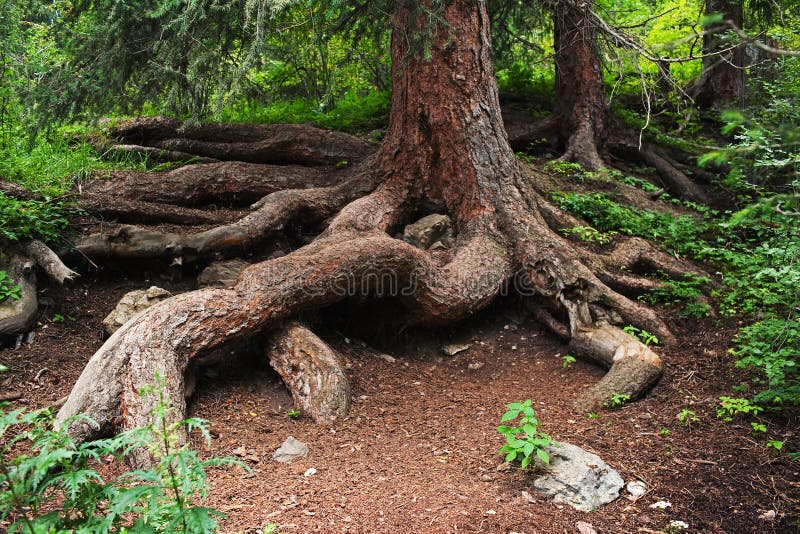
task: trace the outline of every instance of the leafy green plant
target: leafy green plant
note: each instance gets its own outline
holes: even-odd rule
[[[650,304],[658,303],[683,304],[681,315],[696,318],[705,317],[709,315],[711,308],[709,304],[700,300],[703,296],[702,289],[711,283],[709,277],[689,275],[684,280],[675,280],[666,275],[662,275],[665,279],[663,283],[645,295],[640,296],[639,299]]]
[[[23,201],[10,197],[0,192],[0,236],[11,241],[18,241],[24,239],[38,239],[51,243],[57,242],[68,226],[70,211],[69,207],[62,203],[31,200]]]
[[[659,430],[659,434],[664,437],[669,436],[670,432],[668,428],[662,428]]]
[[[573,175],[582,176],[584,172],[583,167],[577,163],[559,160],[553,160],[544,165],[544,170],[558,174],[565,175]]]
[[[766,433],[767,429],[766,425],[762,423],[760,423],[756,421],[751,421],[751,425],[753,432],[754,435],[757,435],[761,433]]]
[[[687,215],[676,216],[670,213],[645,210],[638,210],[619,204],[603,193],[579,193],[555,192],[553,198],[560,208],[567,210],[584,219],[593,227],[602,232],[616,231],[622,234],[647,238],[660,243],[664,246],[678,252],[697,254],[708,246],[701,239],[702,232],[708,229],[707,223]]]
[[[626,325],[622,330],[632,336],[638,339],[647,346],[658,344],[659,342],[658,338],[653,334],[645,330],[636,327],[631,325]]]
[[[287,413],[287,415],[290,419],[297,420],[301,415],[301,410],[297,409],[290,409]]]
[[[770,318],[758,322],[741,330],[733,340],[733,347],[730,351],[737,359],[736,363],[737,367],[757,369],[765,377],[767,387],[754,396],[754,402],[761,403],[780,404],[784,402],[800,404],[800,372],[798,368],[798,355],[800,355],[800,318],[788,321],[784,319]]]
[[[591,227],[585,226],[577,226],[575,227],[562,229],[562,232],[567,236],[573,235],[582,241],[590,243],[594,243],[602,245],[608,244],[611,240],[611,237],[617,233],[615,232],[602,233]]]
[[[586,414],[586,417],[590,419],[599,419],[599,414],[594,412],[590,412]]]
[[[700,420],[696,413],[694,411],[687,409],[682,409],[677,416],[678,421],[681,426],[689,427],[693,424],[699,422]]]
[[[7,300],[18,300],[22,295],[20,286],[14,282],[6,271],[0,269],[0,303],[1,303]]]
[[[216,531],[218,518],[223,517],[223,513],[194,504],[207,496],[206,469],[224,465],[241,464],[235,460],[215,458],[204,461],[194,449],[176,446],[176,434],[181,427],[200,432],[208,442],[210,438],[205,420],[189,419],[173,424],[166,423],[169,411],[164,394],[163,379],[158,377],[155,385],[139,393],[158,395],[153,425],[124,432],[112,438],[76,445],[63,427],[52,429],[53,413],[47,410],[26,412],[21,409],[0,412],[0,488],[0,520],[11,520],[8,533],[25,532],[32,534],[58,532],[108,533],[112,532],[171,533],[206,533]],[[118,460],[141,449],[155,456],[155,467],[127,472],[107,481],[95,468],[100,460],[110,456]],[[79,422],[89,424],[93,422],[83,418]],[[20,448],[26,452],[14,455]]]
[[[784,445],[784,441],[780,440],[768,440],[766,444],[767,448],[771,448],[777,451],[781,451]]]
[[[546,450],[554,442],[550,436],[540,430],[540,424],[532,407],[532,401],[529,399],[521,403],[510,403],[506,405],[507,410],[501,418],[501,422],[508,422],[518,419],[515,426],[499,425],[496,430],[506,438],[506,444],[500,449],[499,454],[504,456],[506,462],[520,461],[521,468],[527,468],[535,456],[545,463],[549,465],[549,455]]]
[[[742,415],[750,415],[755,416],[764,410],[762,407],[752,403],[749,399],[743,398],[736,398],[724,396],[719,396],[720,403],[717,405],[716,410],[717,417],[726,421],[732,421],[733,418]]]
[[[564,368],[568,368],[572,366],[576,361],[575,357],[572,356],[568,354],[562,357],[562,367]]]
[[[630,401],[631,397],[627,394],[614,393],[611,398],[603,405],[607,408],[613,409],[617,409],[621,407]]]

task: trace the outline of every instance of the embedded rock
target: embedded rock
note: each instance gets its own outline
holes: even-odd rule
[[[309,448],[305,443],[296,439],[292,436],[288,436],[282,445],[274,451],[272,458],[276,461],[283,463],[287,463],[297,458],[308,456]]]
[[[111,335],[129,320],[141,312],[157,303],[162,301],[172,296],[170,292],[162,288],[152,285],[149,289],[132,291],[124,295],[115,308],[103,321],[106,331]]]
[[[596,455],[572,444],[562,442],[549,446],[550,466],[537,461],[537,466],[545,471],[534,480],[534,488],[541,493],[553,497],[554,501],[564,503],[584,512],[591,511],[616,499],[625,483],[619,474]]]
[[[453,244],[453,235],[451,219],[448,216],[440,214],[433,214],[422,218],[415,222],[406,226],[404,230],[403,240],[421,249],[444,248],[450,248]]]
[[[220,261],[214,262],[207,266],[199,275],[197,281],[198,287],[219,286],[229,287],[233,285],[241,272],[250,265],[248,262],[238,259],[226,261]]]

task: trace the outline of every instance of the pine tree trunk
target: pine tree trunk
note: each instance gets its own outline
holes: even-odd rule
[[[553,6],[555,60],[555,89],[556,109],[562,141],[566,148],[562,159],[579,163],[586,169],[595,170],[604,165],[598,152],[607,136],[607,108],[605,99],[601,60],[597,43],[597,31],[588,14],[593,2],[580,3],[576,0],[556,0]]]
[[[744,58],[744,46],[737,46],[727,51],[735,43],[724,38],[726,26],[714,23],[708,30],[712,30],[703,37],[703,72],[694,89],[695,102],[698,107],[706,109],[735,103],[741,100],[744,92],[745,81]],[[743,28],[743,2],[724,0],[706,0],[706,15],[722,14],[723,21],[730,21],[739,28]]]

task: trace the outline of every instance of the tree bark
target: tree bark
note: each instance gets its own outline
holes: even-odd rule
[[[347,203],[313,242],[287,255],[248,267],[231,288],[208,288],[180,295],[159,303],[120,328],[91,359],[56,419],[60,425],[79,412],[97,420],[98,427],[75,422],[69,430],[78,441],[98,435],[99,429],[129,428],[151,423],[156,397],[137,394],[157,373],[168,378],[166,395],[174,407],[169,422],[182,420],[184,408],[184,377],[187,365],[221,345],[277,328],[303,310],[326,306],[353,296],[396,297],[417,321],[439,324],[461,319],[487,306],[503,288],[514,288],[523,298],[554,310],[552,328],[574,340],[582,355],[603,362],[625,360],[625,366],[612,363],[613,385],[641,395],[661,373],[660,361],[637,340],[621,333],[608,317],[614,316],[652,332],[668,344],[674,338],[653,311],[611,289],[605,281],[623,287],[637,287],[638,278],[627,270],[643,260],[658,263],[659,257],[635,240],[621,241],[608,258],[575,246],[550,227],[542,213],[559,211],[536,192],[532,179],[517,163],[503,127],[493,67],[485,0],[452,0],[441,9],[446,24],[433,28],[429,57],[408,47],[421,20],[413,20],[409,7],[402,3],[393,17],[392,61],[393,89],[388,132],[379,150],[353,169],[354,179],[379,184],[355,200],[339,186],[314,190],[323,211],[347,198]],[[431,213],[445,213],[454,221],[454,247],[433,253],[392,237],[407,223]],[[307,209],[309,204],[284,202],[262,204],[249,220],[253,227],[238,226],[196,239],[195,252],[213,241],[235,241],[240,247],[262,235],[265,228],[293,209]],[[603,385],[587,390],[588,401],[602,403],[611,392]],[[324,195],[339,194],[335,202]],[[117,247],[115,241],[98,246]]]
[[[708,32],[703,38],[703,71],[693,91],[696,105],[703,109],[707,109],[735,103],[741,100],[744,92],[745,81],[744,58],[744,47],[735,45],[730,39],[726,39],[727,25],[716,23],[704,29]],[[743,2],[732,0],[706,0],[705,15],[721,14],[724,21],[730,21],[738,28],[743,28]]]
[[[607,134],[607,107],[605,99],[601,59],[598,47],[596,29],[588,12],[592,7],[593,2],[580,2],[576,0],[554,0],[553,9],[555,61],[555,89],[556,111],[561,137],[566,149],[561,159],[578,163],[587,170],[596,170],[604,165],[599,153]]]

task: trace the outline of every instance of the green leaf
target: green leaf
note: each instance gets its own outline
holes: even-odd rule
[[[523,451],[526,457],[527,457],[531,456],[535,448],[534,444],[529,442],[528,444],[527,442],[523,448]]]
[[[501,422],[506,422],[517,418],[519,414],[519,410],[511,410],[504,413],[501,419]]]
[[[550,461],[550,457],[549,456],[545,450],[540,448],[536,450],[536,454],[539,459],[544,462],[544,463],[549,465]]]
[[[531,461],[532,457],[532,456],[527,455],[529,456],[525,456],[521,462],[521,467],[524,468],[522,469],[527,468]]]

